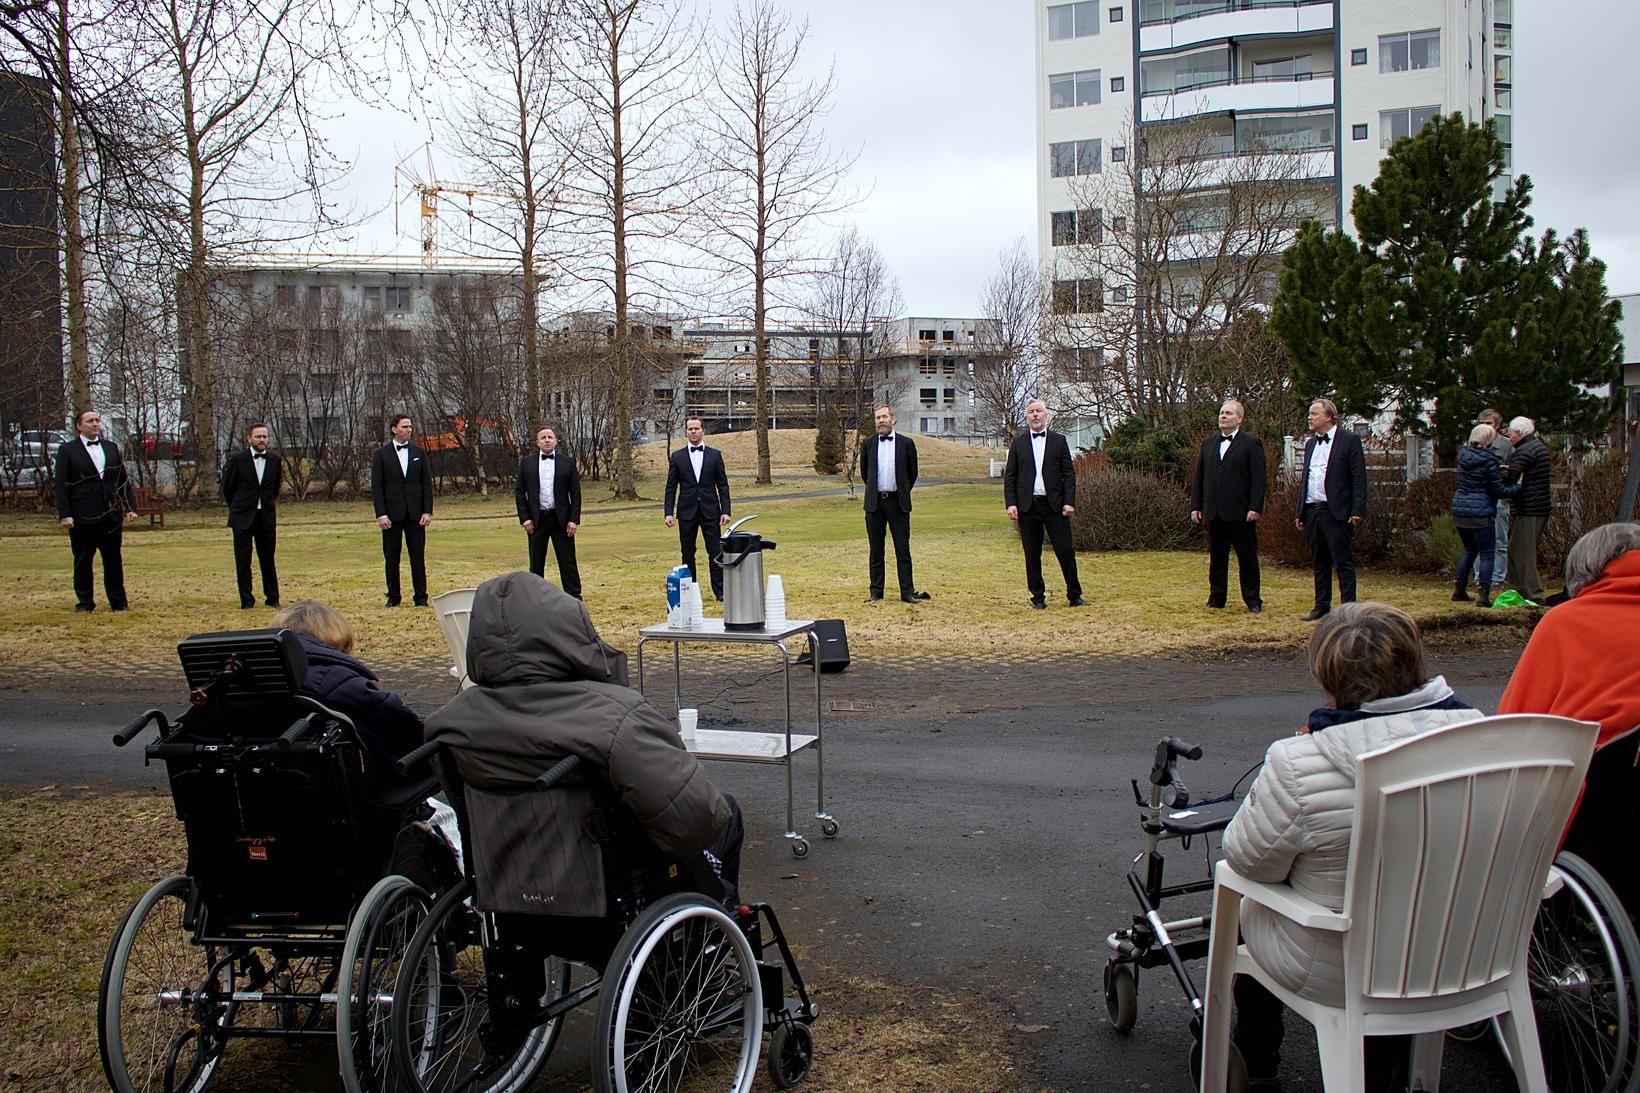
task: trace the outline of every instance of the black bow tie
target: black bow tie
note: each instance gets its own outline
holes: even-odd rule
[[[540,458],[543,461],[548,461],[554,458],[553,454],[547,453],[541,453]]]
[[[1047,432],[1032,432],[1031,435],[1033,439],[1040,439],[1045,438]]]
[[[99,439],[89,439],[84,442],[89,447],[99,446],[101,442]]]
[[[691,454],[697,453],[701,453],[705,450],[703,446],[690,446],[689,450]]]
[[[879,436],[879,443],[885,443],[892,442],[894,436],[890,435],[885,436]]]
[[[1319,444],[1328,444],[1331,438],[1327,435],[1325,434],[1317,436],[1316,441]]]
[[[266,453],[262,452],[253,452],[253,459],[261,460],[266,458]]]
[[[409,444],[395,444],[396,451],[401,452],[407,451]]]

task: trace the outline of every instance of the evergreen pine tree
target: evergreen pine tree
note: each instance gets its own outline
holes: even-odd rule
[[[828,475],[841,474],[844,455],[844,439],[841,418],[834,400],[826,400],[818,420],[815,445],[814,467],[817,473]]]

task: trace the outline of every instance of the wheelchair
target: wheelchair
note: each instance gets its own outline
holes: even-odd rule
[[[434,741],[403,759],[404,770],[431,761],[459,822],[464,880],[439,898],[405,950],[393,991],[390,1038],[398,1076],[412,1093],[515,1093],[528,1087],[552,1053],[566,1013],[580,1005],[596,1003],[590,1055],[593,1086],[600,1093],[749,1089],[756,1075],[763,1033],[770,1034],[768,1073],[777,1088],[790,1088],[806,1078],[814,1052],[809,1026],[818,1014],[772,908],[758,902],[729,907],[699,891],[718,886],[702,855],[683,863],[664,861],[608,787],[573,774],[581,761],[573,756],[553,765],[528,790],[500,793],[466,787],[450,754]],[[568,815],[582,836],[580,844],[543,846],[543,817]],[[568,894],[572,886],[539,882],[543,873],[577,875],[603,900]],[[510,826],[508,841],[496,835],[497,809]],[[481,808],[488,822],[473,824]],[[796,997],[785,996],[788,976]]]
[[[383,1093],[389,1085],[388,1013],[399,962],[433,901],[432,869],[423,884],[386,870],[390,861],[415,843],[405,817],[436,785],[406,783],[367,760],[351,720],[296,691],[306,676],[306,654],[291,631],[266,630],[192,636],[178,646],[190,693],[190,708],[172,723],[161,710],[147,710],[113,737],[123,747],[153,723],[159,738],[145,747],[145,762],[165,762],[175,809],[187,838],[187,873],[160,880],[127,910],[106,956],[98,996],[97,1025],[101,1064],[110,1087],[120,1093],[198,1093],[208,1085],[232,1039],[274,1039],[297,1045],[319,1038],[335,1043],[342,1082],[348,1093]]]

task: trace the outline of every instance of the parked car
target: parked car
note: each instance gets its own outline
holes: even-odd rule
[[[178,434],[163,432],[148,432],[132,439],[131,446],[140,441],[144,458],[149,460],[158,459],[178,460],[185,456],[186,438]]]

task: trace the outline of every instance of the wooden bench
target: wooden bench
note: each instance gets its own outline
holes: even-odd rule
[[[152,487],[134,487],[133,492],[134,511],[140,516],[147,516],[150,520],[150,527],[157,525],[162,529],[165,525],[165,497]]]

